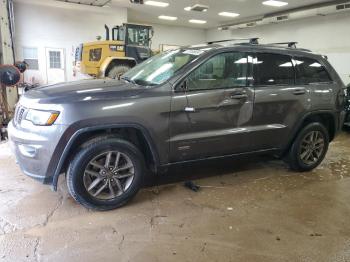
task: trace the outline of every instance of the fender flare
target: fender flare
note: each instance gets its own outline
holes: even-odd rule
[[[113,128],[134,128],[140,131],[144,137],[151,151],[153,162],[154,160],[156,172],[160,165],[160,161],[158,152],[151,136],[145,127],[141,125],[132,123],[128,123],[126,124],[110,124],[102,125],[91,127],[86,127],[76,130],[70,138],[68,142],[64,148],[54,171],[52,178],[52,187],[53,191],[57,191],[58,178],[61,174],[61,170],[65,162],[74,143],[78,138],[81,135],[88,132],[101,130],[105,130]]]
[[[131,62],[135,63],[136,66],[137,62],[134,58],[128,57],[108,57],[106,58],[105,58],[99,69],[98,77],[104,77],[109,65],[114,61],[116,60],[119,61],[124,61]]]
[[[334,121],[335,135],[339,129],[339,124],[338,124],[336,115],[334,111],[328,110],[318,110],[316,111],[312,111],[307,113],[302,116],[291,131],[291,135],[288,137],[290,137],[284,148],[282,150],[282,155],[284,155],[288,150],[292,144],[299,131],[300,131],[305,120],[310,117],[315,116],[322,114],[326,114],[331,115]]]

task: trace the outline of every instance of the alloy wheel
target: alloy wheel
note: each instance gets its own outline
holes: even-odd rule
[[[93,158],[87,165],[85,169],[83,179],[85,188],[88,193],[95,198],[103,200],[110,200],[123,194],[130,186],[134,177],[134,166],[130,158],[126,154],[116,151],[107,151]]]
[[[301,160],[304,164],[309,166],[313,165],[319,161],[319,160],[322,156],[324,152],[325,146],[325,139],[323,133],[319,131],[311,131],[305,135],[301,143],[300,155],[299,155]]]

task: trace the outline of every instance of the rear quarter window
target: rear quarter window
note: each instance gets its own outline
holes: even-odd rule
[[[329,74],[324,66],[318,61],[314,59],[308,58],[302,58],[298,57],[293,59],[293,61],[297,69],[296,76],[296,78],[297,84],[301,84],[322,83],[327,83],[332,81],[332,80]]]

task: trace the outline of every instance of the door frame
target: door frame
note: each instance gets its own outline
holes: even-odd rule
[[[169,131],[169,142],[170,140],[169,149],[169,156],[171,162],[176,162],[191,161],[196,159],[197,157],[185,159],[174,159],[172,155],[179,155],[177,154],[172,154],[175,152],[173,143],[172,138],[172,118],[173,112],[180,113],[181,109],[176,107],[174,111],[173,105],[174,97],[178,97],[185,98],[183,105],[187,106],[191,109],[190,101],[188,96],[194,96],[208,92],[222,92],[224,96],[228,97],[228,93],[232,91],[231,89],[249,89],[252,93],[251,99],[252,113],[253,115],[254,101],[255,96],[254,94],[255,90],[249,77],[252,75],[253,68],[251,63],[247,63],[246,82],[246,86],[234,87],[225,87],[213,89],[204,89],[190,90],[181,88],[182,84],[188,79],[189,75],[212,58],[219,55],[230,53],[244,53],[248,59],[249,55],[250,56],[254,57],[254,53],[249,50],[222,50],[224,51],[216,52],[206,56],[203,60],[199,61],[183,75],[174,81],[172,92],[171,112],[170,116]],[[187,145],[181,145],[177,148],[183,148],[186,153],[192,148]],[[226,155],[237,154],[230,152],[225,152],[221,155],[209,156],[214,158],[219,157]],[[237,132],[236,135],[239,135],[245,132]],[[194,144],[199,144],[197,140]],[[194,111],[193,111],[194,114],[199,113]],[[199,159],[203,158],[200,155]],[[203,157],[207,159],[208,156]]]
[[[45,66],[46,82],[49,83],[49,77],[48,73],[49,67],[49,62],[48,51],[50,50],[54,51],[58,51],[56,50],[62,51],[62,56],[63,58],[61,62],[63,66],[64,80],[62,81],[67,81],[66,66],[67,66],[66,61],[66,49],[61,47],[45,47]]]

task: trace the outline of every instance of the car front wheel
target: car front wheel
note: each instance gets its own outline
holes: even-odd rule
[[[142,185],[142,178],[144,174],[144,161],[141,153],[136,146],[129,142],[118,138],[101,138],[89,143],[81,148],[74,158],[69,167],[67,174],[67,184],[69,192],[76,201],[86,207],[91,209],[102,210],[108,210],[117,208],[123,205],[131,199],[138,191]]]

